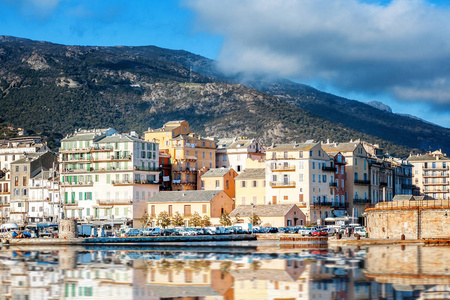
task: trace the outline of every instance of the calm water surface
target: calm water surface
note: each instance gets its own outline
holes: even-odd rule
[[[269,299],[276,300],[307,299],[450,299],[450,248],[445,247],[391,246],[329,250],[308,250],[279,246],[275,247],[248,247],[222,248],[218,247],[190,248],[170,247],[150,248],[136,247],[100,248],[42,248],[38,250],[1,248],[0,253],[0,299],[183,299],[188,300],[203,299],[208,300]]]

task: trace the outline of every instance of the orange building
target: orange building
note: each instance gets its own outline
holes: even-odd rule
[[[214,169],[211,169],[201,176],[201,190],[224,190],[224,192],[228,194],[231,198],[235,198],[235,179],[238,175],[236,171],[231,168],[218,168]]]

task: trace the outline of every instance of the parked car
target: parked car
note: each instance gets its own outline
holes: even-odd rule
[[[355,237],[357,234],[361,236],[366,237],[367,233],[366,228],[362,226],[357,226],[359,227],[355,227],[354,231]]]
[[[163,235],[163,230],[161,228],[157,227],[153,228],[147,228],[143,230],[142,231],[142,235],[145,236],[159,236]]]
[[[328,236],[328,232],[327,228],[324,228],[320,229],[316,229],[316,230],[312,232],[312,236]]]
[[[312,236],[313,228],[304,227],[304,228],[299,229],[298,233],[302,235],[303,236]]]
[[[142,234],[141,230],[137,229],[131,229],[129,230],[124,234],[128,237],[138,236],[142,235]]]

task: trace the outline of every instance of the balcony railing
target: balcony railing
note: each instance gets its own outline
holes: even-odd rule
[[[364,198],[362,199],[358,198],[354,198],[353,201],[354,204],[366,204],[371,202],[370,199]]]
[[[359,184],[366,185],[370,184],[370,180],[361,180],[355,179],[354,182],[355,184]]]
[[[449,166],[448,165],[445,167],[434,167],[436,168],[428,167],[422,169],[425,171],[436,171],[445,170],[449,170]]]
[[[336,167],[334,166],[329,166],[323,165],[322,168],[323,172],[324,171],[336,172]]]
[[[272,172],[276,172],[289,171],[295,171],[295,165],[289,166],[282,166],[278,165],[276,166],[271,166],[271,168],[270,168]]]
[[[331,202],[327,201],[323,201],[317,202],[318,201],[314,202],[313,201],[312,206],[317,206],[321,207],[319,206],[326,207],[330,207],[334,204]]]
[[[402,186],[401,184],[402,189],[414,189],[417,187],[413,185],[402,184]]]
[[[383,186],[387,187],[388,185],[388,183],[386,182],[380,181],[380,184],[378,185]]]
[[[349,206],[345,203],[339,203],[333,202],[332,205],[333,208],[345,208]]]
[[[273,188],[291,188],[296,186],[295,181],[290,181],[288,182],[270,182],[270,186]]]
[[[443,173],[445,174],[424,174],[423,177],[448,177],[448,173]]]
[[[97,203],[100,205],[126,205],[134,203],[132,199],[105,199],[103,200],[97,200]]]
[[[432,185],[447,185],[450,183],[448,182],[423,182],[423,184],[427,186]]]
[[[337,182],[330,182],[329,185],[331,187],[337,187]]]

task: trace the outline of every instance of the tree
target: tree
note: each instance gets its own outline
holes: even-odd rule
[[[222,226],[231,226],[232,222],[231,223],[231,219],[228,213],[227,214],[226,212],[222,214],[220,218],[220,221],[219,221]]]
[[[235,217],[235,219],[233,223],[235,223],[233,224],[239,223],[240,219],[240,215],[237,213]]]
[[[164,228],[165,228],[170,225],[171,221],[167,212],[166,211],[162,211],[158,216],[157,220],[158,224]]]
[[[261,223],[261,220],[259,216],[255,214],[253,216],[249,217],[249,221],[253,226],[258,225]]]
[[[194,213],[191,217],[189,221],[189,226],[194,227],[200,227],[202,224],[202,219],[199,213],[198,212],[194,212]]]
[[[145,228],[152,224],[153,221],[153,217],[150,216],[147,211],[145,211],[141,218],[137,219],[142,223],[143,228]]]
[[[177,211],[174,215],[172,219],[172,224],[175,226],[183,226],[184,224],[184,220],[180,213]]]
[[[210,217],[207,215],[205,215],[202,220],[202,225],[205,227],[211,226],[211,224]]]

